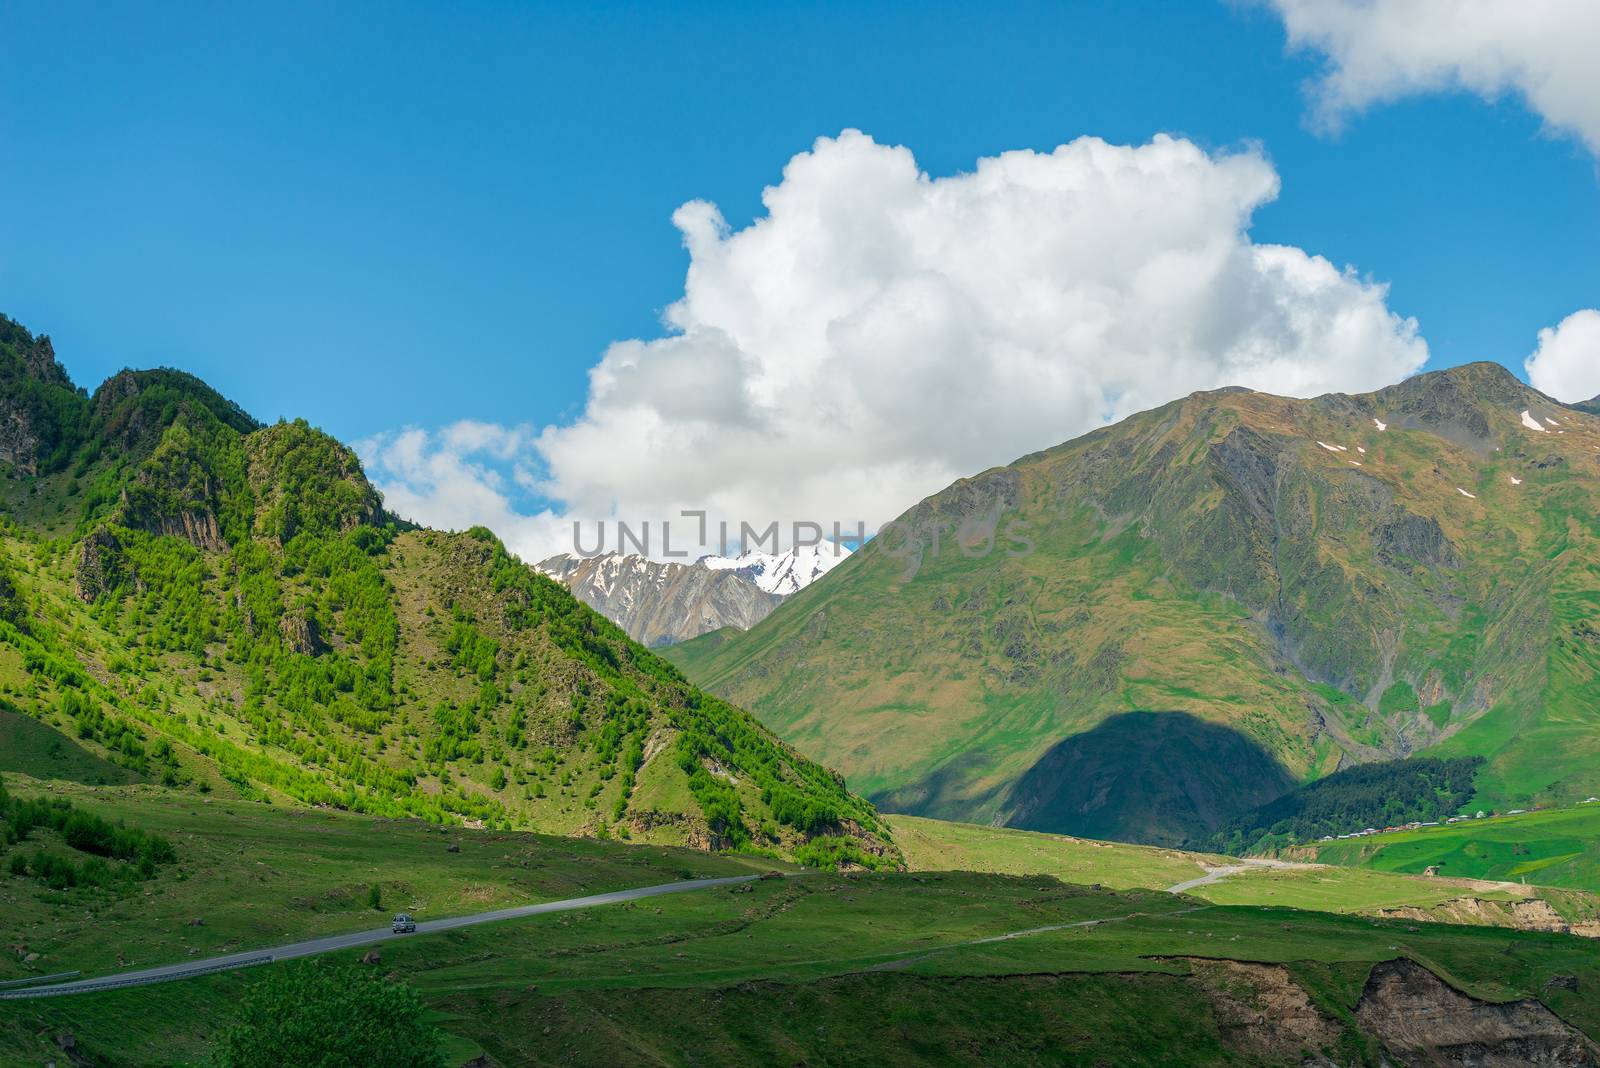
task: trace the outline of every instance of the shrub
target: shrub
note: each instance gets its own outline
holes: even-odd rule
[[[804,866],[828,869],[836,869],[848,864],[870,869],[877,869],[882,863],[880,858],[865,852],[854,839],[835,836],[825,836],[811,840],[794,850],[794,860]]]
[[[244,995],[235,1022],[223,1033],[213,1057],[218,1068],[282,1068],[291,1064],[303,1068],[366,1068],[378,1065],[412,1068],[442,1068],[445,1062],[439,1048],[439,1031],[423,1019],[424,1006],[420,997],[407,985],[389,982],[368,970],[318,961],[266,970]]]

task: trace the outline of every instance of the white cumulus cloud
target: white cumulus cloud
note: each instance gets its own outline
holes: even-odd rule
[[[1569,403],[1581,402],[1600,396],[1600,310],[1584,309],[1570,315],[1555,327],[1542,329],[1538,334],[1538,349],[1526,359],[1526,370],[1534,387],[1551,396]]]
[[[1293,395],[1378,388],[1421,368],[1428,351],[1413,322],[1388,310],[1386,288],[1297,248],[1251,242],[1251,214],[1278,193],[1278,174],[1258,149],[1209,153],[1187,141],[1161,135],[1141,146],[1119,146],[1086,136],[1047,153],[1020,151],[982,159],[971,173],[930,178],[908,151],[848,130],[794,157],[763,197],[764,215],[736,230],[706,202],[688,202],[673,216],[691,257],[683,296],[665,312],[666,337],[614,343],[592,370],[582,415],[540,432],[520,460],[565,518],[672,519],[681,509],[706,509],[714,520],[880,524],[950,482],[1198,389],[1237,385]],[[402,512],[397,489],[418,519],[463,521],[487,489],[491,513],[507,499],[446,433],[423,441],[391,440],[398,465],[379,467],[380,483]]]
[[[1491,100],[1511,93],[1521,98],[1553,128],[1576,134],[1596,156],[1600,153],[1600,3],[1595,0],[1265,0],[1283,19],[1291,46],[1325,54],[1329,65],[1314,88],[1318,118],[1336,126],[1347,113],[1416,93],[1462,89]]]
[[[529,560],[541,560],[560,539],[561,521],[548,511],[531,514],[520,512],[513,503],[513,483],[526,488],[536,481],[527,465],[531,433],[525,428],[508,428],[467,419],[433,432],[415,427],[372,437],[355,445],[365,469],[384,496],[385,507],[403,517],[445,530],[464,530],[481,524],[496,532],[512,551]]]

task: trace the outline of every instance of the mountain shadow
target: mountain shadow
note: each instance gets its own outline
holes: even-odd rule
[[[1005,787],[998,787],[985,791],[974,791],[971,786],[972,777],[983,775],[984,757],[974,751],[957,755],[916,781],[900,787],[870,794],[868,798],[880,811],[959,821],[968,818],[973,810],[983,808]]]
[[[142,781],[144,777],[129,769],[101,758],[67,736],[33,717],[16,711],[9,701],[0,698],[0,773],[22,773],[41,780],[62,780],[94,785],[120,785]]]
[[[1008,799],[1007,826],[1087,837],[1174,846],[1201,840],[1230,818],[1282,795],[1295,783],[1266,748],[1238,730],[1179,711],[1137,711],[1110,716],[1092,729],[1061,740],[1019,778]]]

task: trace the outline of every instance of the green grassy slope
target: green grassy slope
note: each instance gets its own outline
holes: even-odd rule
[[[1324,863],[1364,867],[1387,872],[1419,873],[1436,867],[1442,875],[1525,882],[1534,885],[1571,888],[1600,893],[1600,802],[1573,808],[1541,811],[1387,834],[1355,840],[1319,844],[1299,851]]]
[[[419,820],[389,820],[330,810],[312,811],[239,800],[188,796],[155,786],[84,789],[8,777],[6,784],[15,795],[64,797],[88,812],[163,836],[174,844],[178,863],[128,892],[83,887],[56,892],[30,876],[0,875],[7,902],[7,930],[40,958],[25,965],[22,952],[0,953],[0,980],[74,969],[93,975],[382,926],[394,912],[409,910],[423,920],[687,878],[760,872],[787,865],[764,858],[649,846],[622,848],[587,839],[435,826]],[[50,849],[71,853],[50,832],[37,832],[10,852]],[[372,886],[379,887],[377,909],[369,903]]]
[[[1535,998],[1590,1034],[1600,1033],[1600,1007],[1583,992],[1600,983],[1600,945],[1571,936],[1383,921],[1276,907],[1216,906],[1159,892],[1091,890],[1048,877],[925,871],[847,875],[813,873],[619,907],[552,915],[387,943],[377,967],[418,987],[453,1040],[458,1064],[482,1050],[500,1064],[862,1063],[1034,1063],[1054,1048],[1089,1064],[1300,1064],[1301,1044],[1241,1045],[1242,1035],[1269,1036],[1251,983],[1278,983],[1272,1006],[1296,990],[1326,1018],[1313,1047],[1346,1051],[1341,1063],[1378,1063],[1351,1017],[1373,963],[1409,956],[1477,998]],[[173,835],[180,859],[141,892],[107,901],[88,890],[47,893],[35,882],[0,873],[0,893],[26,910],[21,927],[27,945],[45,952],[29,969],[114,969],[113,940],[133,966],[245,946],[262,939],[373,926],[364,891],[380,879],[387,902],[418,900],[425,916],[750,866],[746,859],[648,847],[422,825],[340,813],[197,800],[144,786],[76,791],[75,801]],[[0,1017],[0,1063],[38,1063],[68,1031],[82,1054],[104,1065],[200,1064],[254,974],[244,972],[74,998],[10,1003]],[[1240,1029],[1242,1004],[1254,1004],[1254,1029]],[[1212,961],[1252,962],[1247,970],[1223,968]],[[1579,992],[1549,982],[1573,976]],[[7,977],[26,970],[6,960]]]
[[[1600,788],[1599,585],[1600,420],[1553,403],[1487,363],[1419,377],[1372,395],[1297,401],[1241,391],[1199,394],[951,486],[908,511],[895,526],[746,634],[708,636],[667,651],[695,681],[750,708],[785,739],[844,772],[852,784],[895,811],[1173,843],[1195,837],[1277,787],[1256,774],[1215,782],[1204,773],[1225,753],[1229,766],[1274,762],[1291,780],[1320,776],[1344,764],[1423,751],[1488,758],[1477,784],[1483,804],[1577,799]],[[1124,713],[1187,713],[1155,750],[1122,745]]]
[[[677,670],[513,557],[484,529],[455,535],[414,529],[385,512],[352,451],[301,421],[264,427],[194,378],[174,371],[122,372],[89,397],[71,389],[58,365],[43,386],[39,340],[7,321],[0,350],[0,408],[19,427],[0,486],[0,699],[33,725],[3,727],[32,746],[120,765],[122,773],[193,791],[451,822],[806,856],[872,865],[896,862],[871,806],[846,790],[840,777],[777,741],[743,711],[688,684]],[[13,759],[11,770],[83,779],[87,771]]]
[[[40,778],[92,784],[120,784],[136,781],[141,777],[129,768],[98,756],[62,733],[27,715],[0,708],[0,773],[19,772]]]
[[[1209,868],[1237,863],[1230,857],[1165,848],[1111,842],[1003,828],[984,827],[906,815],[885,816],[911,871],[973,871],[1012,875],[1047,875],[1072,884],[1098,884],[1114,889],[1162,889],[1204,875]]]
[[[1427,878],[1391,870],[1361,870],[1333,862],[1232,870],[1223,879],[1188,890],[1189,895],[1219,904],[1276,906],[1340,913],[1378,914],[1402,908],[1449,922],[1517,925],[1519,902],[1541,902],[1549,907],[1532,915],[1589,930],[1600,917],[1600,895],[1578,886],[1572,892],[1496,881],[1496,876],[1456,872],[1453,877]],[[1075,885],[1097,884],[1114,889],[1164,889],[1193,880],[1219,869],[1239,869],[1237,858],[1165,848],[1089,840],[1019,830],[973,826],[902,815],[886,817],[912,871],[976,871],[1016,875],[1047,875]],[[1471,909],[1454,904],[1473,901]]]

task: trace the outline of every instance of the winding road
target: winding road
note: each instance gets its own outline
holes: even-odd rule
[[[263,949],[207,958],[99,977],[10,989],[0,989],[0,1001],[62,996],[179,980],[200,975],[272,963],[339,950],[387,942],[408,935],[397,935],[387,928],[324,937]],[[418,922],[416,933],[423,934],[555,912],[581,909],[754,881],[758,874],[682,881],[428,921]],[[1298,866],[1276,860],[1247,860],[1240,864],[1209,869],[1205,875],[1166,888],[1169,893],[1180,894],[1253,868]],[[961,944],[984,944],[1069,928],[1091,926],[1129,918],[1117,916],[1013,932]],[[921,957],[883,963],[873,970],[904,967]]]
[[[1218,882],[1229,876],[1255,869],[1270,868],[1278,868],[1315,867],[1311,865],[1263,858],[1243,860],[1240,864],[1207,869],[1206,875],[1182,882],[1167,888],[1167,893],[1180,894],[1201,886]]]
[[[72,995],[124,987],[153,984],[292,959],[406,938],[386,928],[336,935],[269,948],[214,957],[88,979],[0,991],[0,1001]],[[753,881],[761,876],[749,875],[689,880],[428,921],[418,922],[416,933],[423,934],[548,913],[588,908]]]

